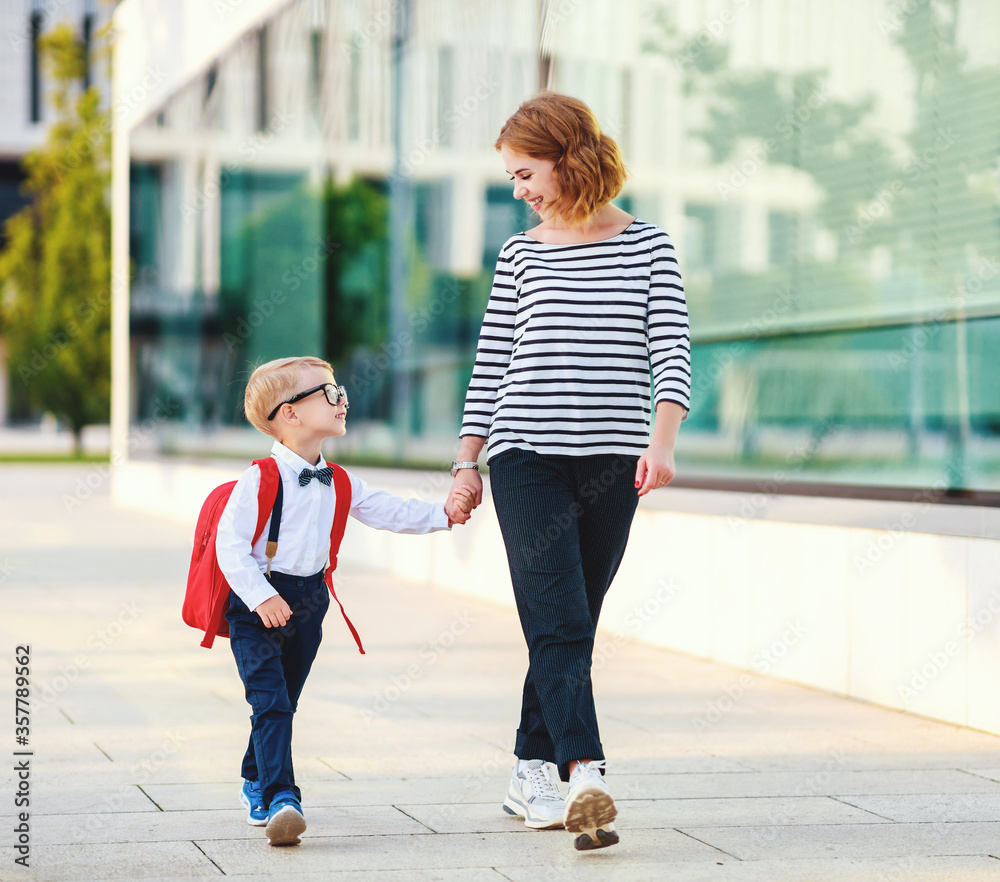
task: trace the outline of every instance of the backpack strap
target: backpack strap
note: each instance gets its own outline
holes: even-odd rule
[[[336,495],[336,508],[331,533],[330,563],[329,567],[331,571],[337,569],[339,549],[344,536],[352,502],[352,487],[349,475],[343,468],[332,463],[327,463],[334,470],[333,479]]]
[[[276,555],[283,500],[283,488],[276,460],[272,457],[253,461],[260,469],[260,486],[258,492],[258,519],[251,547],[256,544],[260,537],[269,516],[271,520],[265,551],[267,566],[266,575],[270,576],[272,559]]]
[[[337,603],[361,654],[365,653],[359,634],[347,615],[342,603],[337,596],[333,584],[333,573],[337,566],[339,549],[344,535],[352,501],[352,488],[350,478],[346,471],[339,466],[330,462],[326,464],[333,469],[333,482],[336,493],[336,507],[331,532],[329,564],[324,578],[333,598]]]
[[[278,546],[278,539],[283,503],[283,487],[280,477],[277,483],[277,491],[273,506],[265,551],[267,562],[266,576],[270,578],[272,561],[276,554]],[[260,501],[258,504],[260,509]]]
[[[255,545],[261,535],[278,497],[281,483],[277,462],[272,456],[252,462],[260,468],[260,484],[258,492],[258,517],[253,539],[251,545]]]
[[[251,546],[255,544],[261,535],[273,508],[277,508],[275,520],[280,521],[280,508],[275,507],[281,488],[280,475],[277,464],[273,457],[253,461],[260,470],[260,484],[258,492],[258,518]],[[201,645],[210,648],[219,629],[229,604],[229,590],[221,590],[228,587],[220,572],[215,575],[223,582],[215,593],[215,599],[205,637]],[[276,528],[272,525],[272,533],[276,533]]]

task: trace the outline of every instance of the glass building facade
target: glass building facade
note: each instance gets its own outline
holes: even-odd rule
[[[508,236],[533,224],[512,193],[493,143],[500,126],[521,101],[544,86],[583,98],[622,147],[631,174],[619,204],[673,236],[687,289],[692,325],[694,395],[677,451],[681,477],[748,481],[773,490],[804,484],[1000,491],[1000,60],[1000,7],[985,0],[743,2],[567,0],[292,0],[226,50],[132,132],[131,200],[133,420],[171,407],[159,441],[164,450],[224,449],[240,427],[243,384],[253,364],[282,355],[318,353],[330,359],[351,397],[351,427],[337,454],[393,461],[444,463],[451,459],[497,251]]]

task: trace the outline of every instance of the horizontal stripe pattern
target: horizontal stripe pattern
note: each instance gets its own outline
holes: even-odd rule
[[[641,454],[648,444],[652,403],[671,400],[688,410],[690,394],[690,350],[687,308],[680,274],[670,237],[656,226],[636,219],[622,234],[600,242],[561,245],[541,243],[522,233],[509,238],[501,250],[480,336],[475,365],[467,394],[461,434],[488,437],[488,458],[516,446],[545,455],[587,455],[595,453]]]

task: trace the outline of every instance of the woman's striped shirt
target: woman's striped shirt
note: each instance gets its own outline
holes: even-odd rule
[[[636,219],[625,231],[607,240],[575,244],[543,244],[522,233],[511,237],[501,249],[466,399],[461,435],[488,437],[488,459],[514,446],[546,455],[641,454],[649,443],[651,372],[656,402],[673,401],[688,410],[690,390],[690,350],[686,301],[670,236],[656,226]]]

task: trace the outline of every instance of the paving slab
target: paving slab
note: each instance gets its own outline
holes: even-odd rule
[[[72,787],[63,782],[55,787],[39,782],[35,782],[33,799],[31,804],[32,814],[38,818],[53,815],[71,816],[78,815],[91,815],[97,812],[158,813],[157,807],[141,789],[139,785],[132,783],[123,783],[117,786],[105,784],[100,786]],[[18,813],[11,800],[6,813],[8,817]]]
[[[846,771],[829,771],[830,767],[792,772],[738,772],[719,774],[679,774],[615,775],[609,779],[632,799],[641,799],[786,796],[793,797],[874,794],[969,793],[1000,793],[1000,783],[955,769],[898,769]]]
[[[632,830],[651,829],[685,828],[690,825],[750,826],[765,823],[782,825],[837,824],[892,822],[887,818],[881,818],[862,808],[832,798],[806,797],[804,798],[680,799],[633,800],[617,798],[618,825]],[[399,805],[400,809],[437,832],[492,832],[509,830],[520,821],[500,813],[498,800],[490,803],[472,804]]]
[[[638,882],[662,882],[665,878],[694,882],[844,882],[992,882],[1000,871],[1000,861],[989,857],[945,857],[927,858],[915,856],[904,860],[858,860],[831,858],[826,859],[738,861],[724,859],[710,864],[678,862],[670,865],[668,877],[662,864],[637,862],[616,866],[579,861],[569,866],[502,866],[495,869],[512,882]]]
[[[30,873],[23,875],[15,875],[5,867],[6,875],[0,878],[7,880],[26,878],[38,882],[98,882],[102,880],[139,880],[162,874],[166,868],[170,869],[172,879],[195,878],[219,878],[220,871],[193,841],[175,842],[147,842],[109,846],[105,844],[83,844],[40,846],[33,849]]]
[[[611,850],[581,854],[573,850],[571,837],[563,831],[532,831],[522,827],[517,833],[434,834],[408,836],[310,837],[309,848],[285,849],[269,847],[264,839],[258,842],[230,840],[198,841],[198,845],[226,874],[240,872],[281,872],[283,868],[310,871],[326,868],[332,871],[364,867],[374,872],[390,870],[424,870],[442,868],[491,868],[510,861],[512,854],[527,864],[569,866],[570,862],[588,858],[603,864],[654,860],[666,866],[675,861],[712,861],[726,856],[714,848],[675,830],[653,830]]]
[[[503,801],[510,770],[502,778],[496,777],[488,787],[475,777],[461,778],[423,778],[403,779],[393,776],[350,781],[339,777],[312,778],[301,782],[304,805],[330,806],[365,806],[383,803],[387,797],[393,797],[390,804],[467,804],[481,802],[485,793],[497,793],[497,806]],[[229,808],[238,803],[237,796],[239,781],[225,783],[147,784],[144,788],[150,799],[164,811],[181,811],[187,809],[212,810]]]
[[[709,827],[685,827],[684,832],[740,860],[747,861],[780,858],[791,860],[808,859],[818,854],[840,858],[907,858],[914,855],[941,856],[989,854],[1000,849],[987,844],[1000,842],[1000,823],[967,822],[963,823],[906,823],[850,825]]]
[[[617,649],[594,679],[611,788],[619,804],[619,847],[578,854],[565,831],[532,831],[502,811],[526,657],[514,610],[359,569],[339,573],[340,594],[365,639],[368,655],[359,656],[340,620],[332,618],[296,718],[295,761],[309,825],[301,847],[272,849],[238,804],[239,764],[248,736],[250,715],[226,640],[207,652],[179,615],[193,525],[117,511],[101,485],[77,507],[62,503],[91,466],[0,466],[0,559],[13,568],[0,593],[16,614],[0,619],[0,691],[13,689],[13,647],[32,645],[31,868],[10,864],[14,834],[0,834],[0,880],[170,880],[205,877],[388,882],[679,880],[686,882],[931,882],[1000,879],[1000,738],[755,675],[746,698],[706,730],[692,724],[741,674],[734,669],[599,633]],[[0,800],[0,827],[13,830],[14,800]],[[440,652],[440,637],[461,620],[467,630]]]
[[[494,868],[464,868],[460,869],[405,870],[399,871],[385,870],[379,871],[377,877],[378,882],[503,882],[507,878]],[[296,871],[294,878],[295,882],[322,882],[329,880],[336,882],[375,882],[373,873],[366,870],[327,870],[317,871]],[[238,873],[225,876],[225,881],[234,880],[238,882],[269,882],[277,877],[270,873]],[[146,882],[176,882],[176,876],[149,878]]]
[[[1000,822],[1000,794],[966,794],[937,793],[900,796],[863,796],[837,797],[842,802],[893,821],[949,823],[962,822]]]
[[[116,843],[170,841],[193,841],[207,838],[261,840],[261,830],[246,823],[246,811],[230,806],[223,810],[209,811],[154,811],[139,817],[131,817],[121,812],[57,816],[40,825],[36,840],[39,845],[62,845],[86,842]],[[329,837],[384,835],[426,834],[433,831],[401,809],[390,806],[377,805],[357,807],[309,807],[307,813],[310,829]]]

